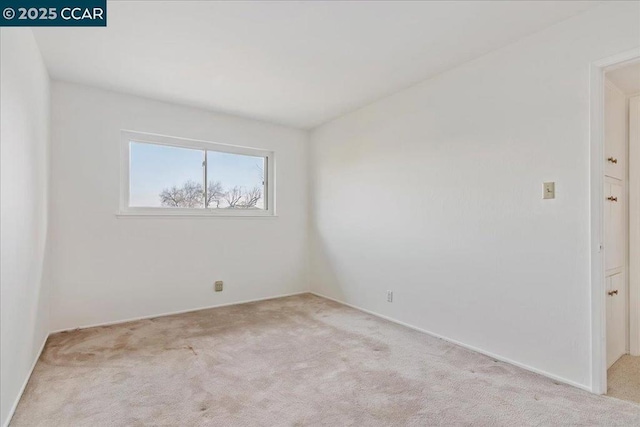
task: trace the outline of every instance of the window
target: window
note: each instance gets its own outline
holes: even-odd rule
[[[180,215],[269,216],[274,214],[273,181],[274,153],[263,150],[133,132],[122,131],[122,160],[121,215]]]

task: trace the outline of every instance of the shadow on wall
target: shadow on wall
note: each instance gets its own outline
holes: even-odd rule
[[[330,256],[328,248],[317,227],[313,227],[309,238],[310,248],[310,273],[311,291],[316,292],[328,297],[336,299],[346,303],[348,299],[345,293],[336,269],[338,262]]]

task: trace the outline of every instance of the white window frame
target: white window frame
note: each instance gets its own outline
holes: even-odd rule
[[[120,205],[118,216],[152,216],[175,217],[275,217],[275,152],[266,150],[183,138],[174,137],[124,130],[121,133],[121,154]],[[196,208],[152,207],[135,207],[129,206],[130,196],[130,142],[147,143],[182,148],[221,152],[226,153],[261,157],[265,157],[265,182],[264,186],[265,196],[264,200],[266,204],[265,209],[218,209]]]

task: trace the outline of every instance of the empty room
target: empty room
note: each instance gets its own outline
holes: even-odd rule
[[[640,426],[640,1],[195,1],[3,0],[0,21],[0,237],[1,243],[0,426]]]

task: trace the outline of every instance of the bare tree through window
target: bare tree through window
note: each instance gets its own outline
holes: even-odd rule
[[[262,189],[257,186],[249,190],[246,190],[243,195],[243,207],[248,208],[254,208],[262,197]]]
[[[187,181],[180,187],[175,186],[165,189],[159,194],[162,206],[173,207],[196,208],[203,206],[203,190],[202,185],[193,181]]]
[[[250,154],[251,149],[240,149],[236,152],[198,147],[191,143],[187,146],[180,146],[181,141],[177,141],[175,146],[165,141],[158,143],[129,140],[128,206],[134,208],[154,208],[158,207],[209,210],[268,210],[267,201],[267,172],[269,165],[269,157],[257,149],[255,155]]]
[[[238,186],[234,186],[234,187],[226,191],[224,195],[224,199],[227,203],[229,208],[236,208],[239,203],[242,199],[243,195],[242,188]]]
[[[206,206],[211,207],[220,208],[220,204],[223,199],[224,195],[224,190],[222,184],[218,181],[214,182],[210,180],[207,187],[207,193]]]
[[[249,189],[239,186],[235,186],[227,190],[224,189],[222,183],[210,181],[208,185],[206,199],[206,206],[210,208],[247,209],[256,209],[258,202],[263,198],[263,190],[259,185]],[[187,181],[181,187],[175,186],[163,189],[159,195],[162,206],[167,207],[196,208],[200,208],[204,207],[204,191],[202,185],[191,181]]]

